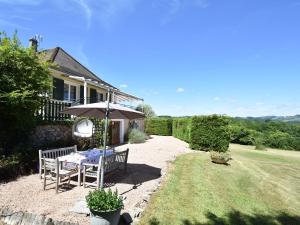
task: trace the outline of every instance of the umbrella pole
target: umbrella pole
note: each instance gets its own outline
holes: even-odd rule
[[[102,158],[101,167],[100,186],[100,189],[103,189],[104,175],[104,165],[106,154],[107,137],[108,127],[109,110],[110,91],[110,89],[108,90],[107,101],[107,106],[106,111],[105,122],[104,139],[104,154]]]

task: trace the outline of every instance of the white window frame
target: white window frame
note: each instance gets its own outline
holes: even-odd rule
[[[79,96],[80,94],[80,85],[69,81],[65,81],[64,79],[64,85],[67,84],[68,86],[68,100],[65,100],[64,98],[64,102],[72,102],[70,99],[71,86],[77,87],[76,88],[76,100],[77,100],[81,97]]]

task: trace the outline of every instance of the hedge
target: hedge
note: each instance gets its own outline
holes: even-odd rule
[[[190,148],[198,150],[211,151],[226,152],[229,147],[230,137],[230,133],[228,128],[229,122],[228,118],[224,116],[213,115],[211,116],[195,116],[191,118],[186,117],[180,118],[152,118],[145,120],[145,132],[150,135],[156,135],[169,136],[171,135],[190,144]]]
[[[173,136],[179,139],[189,143],[190,141],[191,123],[191,118],[175,118],[173,119],[172,134]]]
[[[145,132],[150,135],[156,135],[167,136],[171,136],[172,134],[172,119],[170,118],[150,118],[145,120]]]
[[[230,141],[230,134],[228,129],[229,121],[227,117],[215,115],[210,116],[196,116],[192,117],[191,125],[190,142],[190,147],[193,149],[208,151],[212,151],[225,152],[228,150]]]

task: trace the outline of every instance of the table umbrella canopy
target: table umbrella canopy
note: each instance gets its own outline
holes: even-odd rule
[[[73,106],[61,111],[61,113],[73,115],[78,116],[87,117],[104,118],[106,117],[107,103],[108,102],[98,102],[100,103],[95,103],[83,105]],[[109,103],[109,119],[134,119],[145,118],[144,113],[137,111],[127,107],[125,107],[119,104]]]
[[[61,113],[75,115],[75,116],[90,117],[102,118],[105,119],[104,144],[104,159],[105,161],[106,153],[107,138],[108,128],[108,119],[134,119],[145,118],[144,113],[143,113],[121,105],[108,102],[99,102],[101,103],[96,103],[74,106],[70,107],[62,111]],[[104,176],[104,163],[101,163],[101,171],[100,188],[102,189],[103,188]],[[109,89],[108,95],[108,99],[109,99],[111,92]]]

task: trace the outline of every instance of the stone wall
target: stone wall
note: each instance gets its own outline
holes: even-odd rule
[[[0,225],[34,225],[80,225],[68,222],[56,221],[41,215],[37,215],[25,212],[14,212],[9,209],[5,208],[4,209],[0,209]]]
[[[32,133],[30,137],[30,141],[33,146],[38,147],[42,146],[46,146],[52,143],[58,142],[62,142],[67,143],[72,141],[72,125],[38,125]]]

